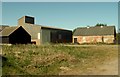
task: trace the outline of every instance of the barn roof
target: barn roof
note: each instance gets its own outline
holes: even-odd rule
[[[67,29],[57,28],[55,27],[45,26],[34,24],[29,24],[25,23],[23,27],[23,25],[21,25],[24,29],[30,33],[32,39],[37,39],[38,35],[39,32],[40,34],[40,29],[44,29],[55,30],[65,30]],[[71,30],[66,30],[69,31]]]
[[[8,36],[20,27],[23,27],[21,26],[17,26],[13,27],[6,27],[0,32],[0,36]]]
[[[63,30],[72,31],[70,30],[66,30],[68,29],[59,28],[50,26],[46,26],[38,25],[41,26],[42,29],[50,29],[59,30]]]
[[[19,27],[8,27],[4,28],[0,33],[0,36],[8,36],[18,28]]]
[[[73,34],[73,36],[87,36],[100,35],[114,35],[115,30],[115,26],[97,26],[93,27],[85,27],[77,28]]]
[[[7,25],[0,25],[0,32],[6,27],[10,27]]]

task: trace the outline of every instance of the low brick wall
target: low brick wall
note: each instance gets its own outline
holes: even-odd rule
[[[114,43],[114,35],[106,35],[104,36],[73,36],[73,43],[75,43],[74,37],[75,38],[77,38],[77,43],[96,43],[100,42],[107,43]]]
[[[32,39],[31,41],[33,44],[40,45],[40,40],[38,39]]]

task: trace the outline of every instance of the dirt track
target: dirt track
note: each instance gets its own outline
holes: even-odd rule
[[[85,73],[82,74],[87,75],[118,75],[118,58],[117,60],[116,58],[112,60],[104,63],[101,65],[96,66],[96,68],[93,68],[88,71]]]
[[[66,74],[73,75],[118,75],[118,57],[116,54],[116,56],[111,58],[107,61],[106,61],[99,65],[95,65],[92,67],[88,68],[84,71],[83,72],[80,70],[79,69],[70,71],[68,72],[66,72]],[[113,45],[115,46],[111,45],[107,46],[109,45],[103,45],[105,48],[105,46],[110,48],[113,47],[117,49],[119,47],[116,45],[117,46]],[[71,46],[79,46],[77,47],[85,46],[86,48],[86,45],[68,45]],[[87,47],[90,46],[97,46],[95,45],[87,45]]]
[[[87,68],[85,72],[84,70],[84,72],[78,69],[76,70],[72,70],[62,74],[63,75],[118,75],[118,59],[113,59],[113,60],[106,62],[100,65],[95,65],[94,67],[88,68]]]

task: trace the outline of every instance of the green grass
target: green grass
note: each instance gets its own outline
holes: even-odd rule
[[[66,67],[74,70],[75,69],[81,67],[81,68],[79,69],[84,70],[88,67],[94,64],[103,63],[101,62],[105,61],[105,60],[117,55],[117,50],[115,46],[114,48],[114,44],[112,47],[106,46],[99,46],[93,47],[85,46],[87,47],[82,46],[78,47],[79,46],[65,46],[62,44],[58,44],[60,45],[43,45],[39,46],[33,45],[16,45],[8,46],[6,45],[2,46],[2,50],[3,56],[7,58],[7,61],[3,61],[3,65],[2,74],[5,75],[57,75],[61,73],[62,71],[66,71],[66,69],[60,69],[60,67]]]

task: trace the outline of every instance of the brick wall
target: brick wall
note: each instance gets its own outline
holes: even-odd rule
[[[114,43],[114,35],[106,35],[104,36],[73,36],[73,44],[75,42],[74,38],[77,38],[77,42],[80,43],[95,43],[99,42],[110,43]]]

